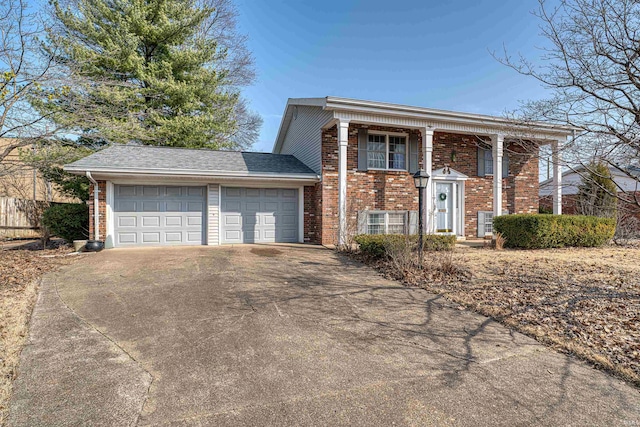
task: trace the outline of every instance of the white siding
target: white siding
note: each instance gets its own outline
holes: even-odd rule
[[[333,111],[326,111],[319,107],[307,106],[296,106],[297,110],[297,115],[294,109],[293,115],[281,148],[280,153],[293,155],[317,173],[321,174],[321,142],[322,126],[326,125],[333,117]]]
[[[576,195],[579,191],[579,187],[582,183],[582,177],[580,173],[574,172],[563,174],[562,181],[562,195]],[[612,174],[617,185],[621,188],[619,191],[634,192],[640,190],[640,186],[639,182],[625,175],[618,171],[611,171]],[[541,183],[539,193],[541,197],[552,195],[553,189],[553,181],[548,180]],[[587,172],[580,172],[586,176]]]
[[[220,194],[219,196],[220,186],[217,184],[208,184],[208,193],[207,207],[208,211],[207,216],[207,245],[219,245],[219,225],[220,211],[219,206]]]

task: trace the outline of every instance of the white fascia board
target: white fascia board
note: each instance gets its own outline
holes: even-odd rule
[[[403,117],[408,117],[435,122],[447,122],[489,126],[511,126],[520,127],[512,121],[504,118],[493,116],[432,109],[421,107],[414,107],[402,105],[369,101],[365,101],[343,98],[327,97],[325,109],[355,112],[360,112]],[[572,135],[577,128],[561,125],[556,125],[537,122],[531,124],[531,129],[541,132],[548,132],[568,136]]]
[[[88,169],[92,174],[112,176],[126,175],[152,177],[180,177],[210,179],[236,179],[241,178],[279,180],[318,182],[321,178],[315,174],[292,174],[270,173],[256,173],[238,172],[216,171],[181,170],[177,169],[170,170],[164,169],[145,169],[123,168],[91,168],[73,167],[65,166],[63,169],[68,172],[75,174],[85,174]]]

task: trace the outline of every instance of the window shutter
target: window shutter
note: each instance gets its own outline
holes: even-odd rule
[[[364,128],[360,128],[358,131],[358,170],[364,171],[368,170],[367,148],[368,136],[368,131]]]
[[[413,174],[418,171],[419,167],[419,150],[418,137],[416,133],[412,133],[409,138],[409,172]]]
[[[483,238],[485,237],[485,212],[479,211],[478,214],[478,222],[477,220],[478,228],[478,237]]]
[[[413,235],[418,234],[418,211],[409,211],[409,225],[408,230],[410,235]]]
[[[477,174],[480,178],[486,176],[485,171],[485,166],[484,151],[485,151],[482,147],[478,147],[477,152],[477,159],[478,169]]]
[[[367,234],[367,211],[358,211],[358,234]]]
[[[507,153],[506,152],[503,156],[502,161],[502,176],[503,178],[507,178],[509,173],[509,157]]]

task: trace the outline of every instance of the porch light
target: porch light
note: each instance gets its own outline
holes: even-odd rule
[[[423,189],[427,187],[430,176],[427,172],[421,169],[422,170],[418,170],[413,176],[416,189]]]
[[[419,196],[418,208],[419,213],[418,217],[419,217],[418,231],[419,239],[418,246],[419,268],[422,269],[423,257],[423,239],[424,229],[423,222],[424,210],[423,195],[424,191],[427,187],[430,176],[425,170],[419,169],[413,176],[415,185],[418,190]]]

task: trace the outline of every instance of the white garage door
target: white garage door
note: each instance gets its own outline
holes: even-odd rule
[[[116,247],[149,245],[200,245],[204,243],[205,187],[174,186],[114,185],[114,243]]]
[[[221,201],[222,236],[221,243],[289,243],[298,241],[298,189],[245,188],[223,187]]]

